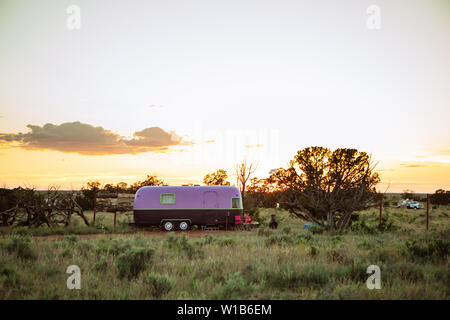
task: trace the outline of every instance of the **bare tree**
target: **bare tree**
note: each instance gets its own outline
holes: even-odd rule
[[[244,202],[246,185],[251,175],[255,172],[257,168],[257,164],[252,162],[253,163],[247,163],[247,159],[244,159],[241,163],[237,164],[235,168],[235,176],[236,174],[238,189],[239,187],[241,194],[243,204]]]

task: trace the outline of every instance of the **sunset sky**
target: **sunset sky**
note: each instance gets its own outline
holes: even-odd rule
[[[65,189],[77,189],[91,179],[104,183],[133,182],[150,174],[160,176],[169,184],[201,183],[205,174],[222,167],[231,174],[235,164],[245,158],[259,163],[255,176],[266,177],[271,169],[285,167],[299,149],[317,145],[331,148],[348,147],[371,153],[382,178],[379,189],[400,192],[406,188],[425,193],[450,187],[450,1],[442,0],[267,1],[263,0],[145,1],[86,1],[0,0],[0,186],[14,187],[23,184],[45,190],[50,184]],[[80,8],[80,29],[71,30],[66,23],[71,14],[66,11],[71,4]],[[380,8],[380,29],[369,29],[367,9],[372,4]]]

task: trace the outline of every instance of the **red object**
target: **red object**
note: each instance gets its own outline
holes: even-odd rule
[[[250,216],[246,216],[245,221],[247,223],[251,223],[252,221]]]
[[[235,216],[235,224],[237,225],[241,225],[242,223],[241,216]]]

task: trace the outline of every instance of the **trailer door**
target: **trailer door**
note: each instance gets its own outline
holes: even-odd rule
[[[217,192],[213,191],[205,191],[203,197],[203,207],[206,208],[218,208],[218,197]]]

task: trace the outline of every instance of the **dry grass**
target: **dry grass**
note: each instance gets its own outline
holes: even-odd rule
[[[398,209],[389,207],[384,210],[392,224],[391,229],[383,232],[377,230],[378,212],[375,208],[361,213],[361,219],[368,226],[369,234],[359,227],[342,234],[332,235],[327,233],[315,234],[302,228],[304,223],[285,212],[276,212],[281,225],[277,231],[228,232],[207,234],[202,232],[184,234],[180,232],[166,234],[150,232],[129,233],[125,236],[101,234],[94,238],[72,235],[65,235],[58,238],[33,237],[42,241],[26,241],[27,235],[13,235],[10,231],[4,232],[0,239],[0,298],[5,299],[261,299],[450,299],[450,285],[448,249],[450,238],[449,207],[442,207],[431,211],[430,231],[425,232],[424,211]],[[367,278],[366,269],[372,263],[381,267],[382,290],[368,290],[365,283]],[[66,286],[66,267],[75,264],[81,268],[81,290],[68,290]],[[97,219],[98,224],[109,229],[112,224],[112,214],[105,213],[103,218]],[[119,270],[130,270],[135,267],[140,271],[134,276],[119,276]],[[144,254],[136,259],[139,248],[153,249],[152,254]],[[263,218],[272,214],[271,209],[264,209],[259,213]],[[127,222],[128,217],[122,216],[120,221]],[[84,227],[79,225],[77,231],[81,232]]]

